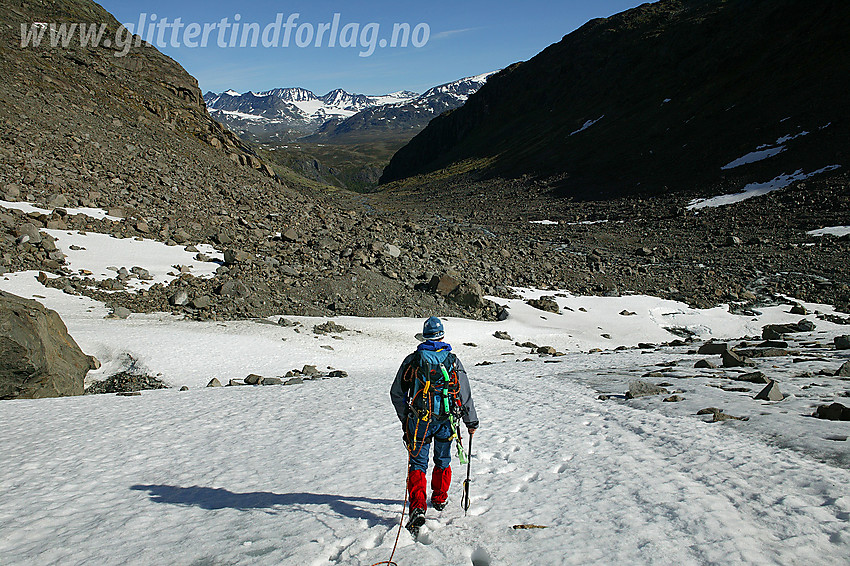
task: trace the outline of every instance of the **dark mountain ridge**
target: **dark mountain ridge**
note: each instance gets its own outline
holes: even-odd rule
[[[813,3],[796,0],[761,2],[746,0],[667,0],[641,6],[606,19],[593,20],[526,62],[515,64],[495,75],[460,108],[437,117],[391,160],[380,181],[384,184],[415,175],[431,173],[452,166],[440,175],[479,178],[532,176],[548,179],[558,195],[595,198],[670,190],[737,190],[750,181],[768,181],[777,175],[802,170],[808,173],[831,165],[847,166],[848,108],[844,101],[848,86],[850,45],[844,23],[850,20],[850,4],[834,1]],[[737,158],[801,133],[773,157],[730,169],[721,169]]]

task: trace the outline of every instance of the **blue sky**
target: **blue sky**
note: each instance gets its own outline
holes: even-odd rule
[[[172,23],[179,17],[184,27],[176,33],[178,47],[168,46],[160,48],[199,80],[202,91],[260,91],[277,87],[302,86],[320,95],[338,87],[354,93],[381,94],[402,90],[421,92],[435,85],[501,68],[529,58],[594,17],[605,17],[640,4],[636,0],[562,1],[526,0],[519,2],[503,0],[405,1],[316,0],[235,2],[215,0],[99,0],[122,24],[137,23],[142,13],[147,14],[148,29],[153,14]],[[259,37],[257,47],[237,47],[243,36],[239,33],[236,48],[217,46],[219,27],[209,32],[208,46],[187,47],[184,41],[189,24],[217,24],[225,17],[230,25],[239,13],[240,24],[257,23],[261,30],[274,23],[279,12],[284,22],[293,16],[289,45],[283,48],[283,29],[275,47],[263,47]],[[377,41],[391,39],[394,24],[407,24],[414,30],[418,24],[427,24],[429,35],[424,45],[416,48],[411,37],[407,47],[380,47]],[[334,47],[328,46],[333,28],[326,30],[320,46],[315,46],[320,24],[332,24],[335,13],[340,13]],[[232,29],[224,29],[222,40],[228,44]],[[169,43],[174,29],[168,27],[163,38]],[[425,26],[419,26],[419,44],[425,37]],[[365,29],[370,22],[379,24],[378,30]],[[346,24],[358,24],[349,27],[344,37],[341,32]],[[339,46],[347,40],[357,44],[349,47]],[[200,38],[189,38],[189,43],[200,43]]]

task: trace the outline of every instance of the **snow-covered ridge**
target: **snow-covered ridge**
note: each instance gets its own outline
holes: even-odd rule
[[[289,125],[297,123],[303,126],[311,123],[315,129],[331,119],[346,119],[362,111],[384,107],[401,109],[407,106],[426,110],[430,113],[439,112],[462,105],[466,100],[484,84],[493,71],[436,86],[421,94],[409,91],[399,91],[382,95],[351,94],[342,89],[334,89],[321,97],[303,87],[280,88],[259,92],[249,91],[241,95],[232,89],[220,94],[208,92],[203,96],[208,109],[213,116],[217,114],[241,120],[274,124]]]

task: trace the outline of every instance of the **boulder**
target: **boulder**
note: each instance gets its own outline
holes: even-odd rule
[[[834,345],[837,350],[843,350],[850,349],[850,335],[843,335],[834,337]]]
[[[189,302],[189,298],[188,294],[186,290],[179,290],[169,297],[169,304],[173,306],[186,306]]]
[[[667,389],[655,385],[641,380],[634,380],[629,383],[629,389],[626,395],[627,400],[641,397],[670,393]]]
[[[838,377],[850,377],[850,360],[841,365],[840,368],[836,371],[835,376]]]
[[[551,296],[543,296],[538,299],[529,299],[525,303],[537,309],[558,314],[560,313],[560,308],[555,298]]]
[[[449,295],[449,299],[460,306],[477,309],[484,307],[484,293],[480,284],[474,281],[464,281]]]
[[[819,406],[813,416],[822,419],[837,421],[850,421],[850,408],[836,402],[829,405],[825,405]]]
[[[447,296],[456,290],[460,286],[461,282],[455,273],[445,273],[441,275],[434,275],[429,284],[432,291],[444,296]]]
[[[717,369],[718,365],[707,359],[703,359],[696,362],[694,367],[698,369]]]
[[[96,359],[83,353],[71,336],[58,314],[37,302],[0,291],[0,399],[57,397],[61,396],[80,395],[84,394],[84,378],[88,371],[99,366]]]
[[[730,349],[728,343],[709,342],[702,345],[698,350],[698,354],[703,355],[718,355],[722,354]]]
[[[747,360],[738,354],[730,350],[722,352],[723,366],[727,368],[734,367],[744,367],[751,364]]]
[[[766,384],[771,382],[771,380],[765,376],[766,375],[759,371],[752,372],[730,377],[735,381],[742,381],[746,382],[762,384]]]
[[[781,392],[776,382],[771,380],[766,387],[759,392],[754,398],[758,400],[775,401],[781,401],[786,397]]]
[[[762,332],[762,337],[766,340],[781,340],[784,334],[803,332],[810,332],[816,329],[815,324],[808,320],[804,319],[796,323],[780,324],[773,324],[764,326]]]
[[[222,385],[220,381],[216,378],[212,378],[206,387],[222,387]]]
[[[276,385],[280,385],[283,383],[282,379],[281,379],[277,377],[270,377],[268,378],[263,378],[261,382],[260,382],[262,386]]]
[[[508,340],[508,341],[512,340],[512,338],[507,332],[503,331],[496,331],[493,336],[498,339],[503,340]]]

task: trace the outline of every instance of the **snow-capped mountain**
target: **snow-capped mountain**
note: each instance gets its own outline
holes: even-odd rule
[[[435,116],[447,110],[461,106],[469,96],[478,90],[492,73],[485,73],[433,87],[421,95],[410,91],[401,91],[383,95],[352,94],[340,89],[333,90],[322,96],[317,96],[311,91],[300,87],[275,89],[263,92],[248,92],[241,94],[231,89],[221,94],[208,92],[203,96],[210,114],[244,137],[257,141],[294,139],[314,134],[325,139],[367,130],[383,132],[403,132],[408,137],[422,128]]]
[[[490,72],[461,79],[433,87],[412,100],[403,101],[366,108],[350,117],[329,120],[318,129],[312,139],[319,140],[363,138],[380,133],[385,139],[387,135],[396,138],[410,138],[423,128],[436,116],[446,111],[462,106],[470,96],[478,90],[494,72]]]
[[[203,97],[212,116],[237,132],[250,137],[278,134],[292,136],[309,135],[330,119],[345,119],[364,109],[387,104],[403,103],[416,99],[419,95],[413,92],[403,91],[382,95],[351,94],[341,89],[335,89],[322,96],[318,96],[308,89],[296,87],[292,88],[279,88],[263,92],[250,91],[243,94],[230,90],[220,93],[207,92]]]

